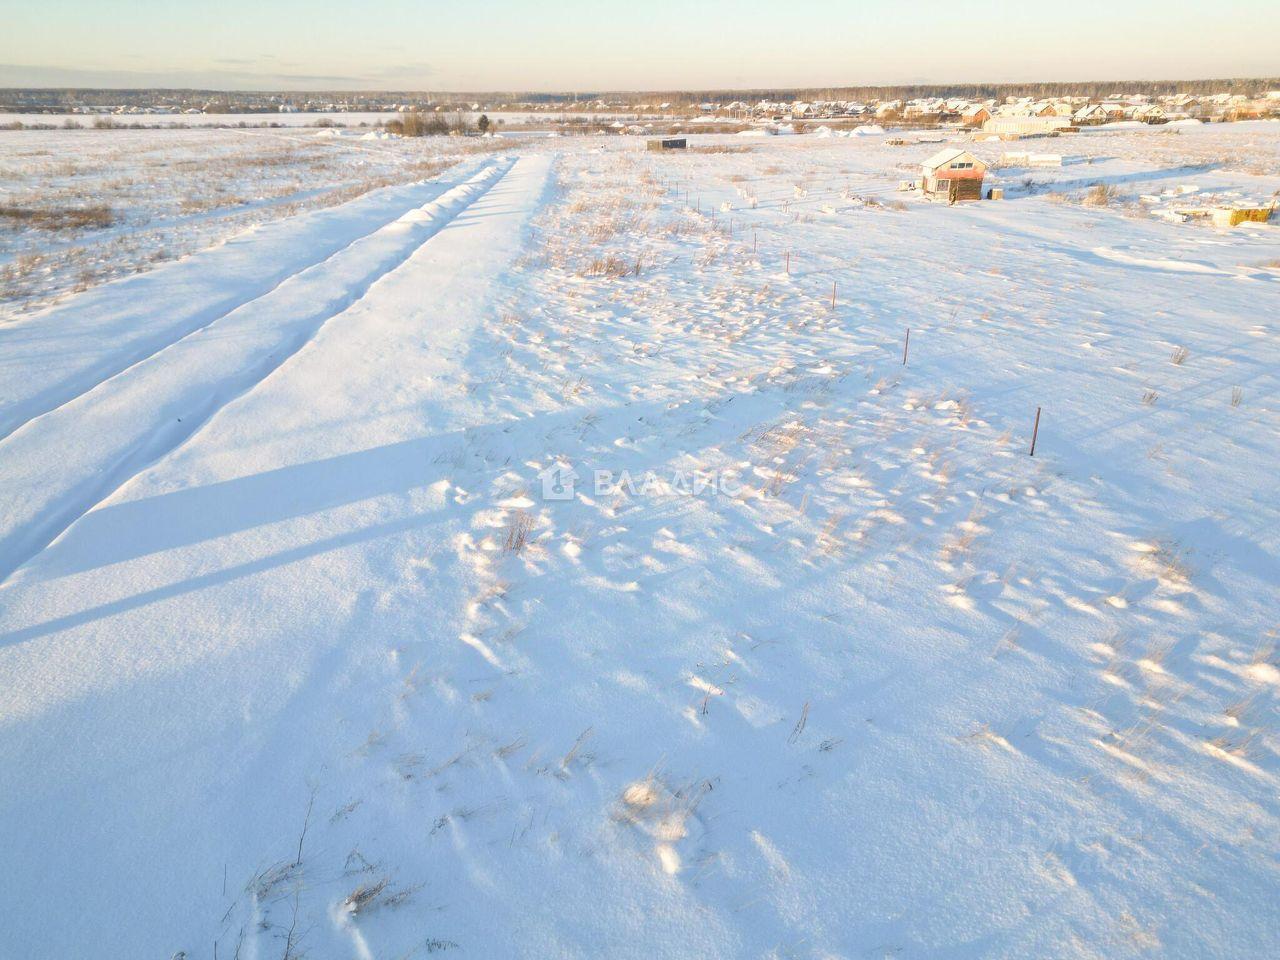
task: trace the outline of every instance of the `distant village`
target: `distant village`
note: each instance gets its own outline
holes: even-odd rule
[[[1122,88],[1107,94],[968,96],[873,97],[816,99],[734,98],[730,95],[698,100],[615,95],[593,97],[532,95],[497,98],[493,96],[372,93],[297,94],[282,92],[231,92],[132,90],[0,90],[0,112],[30,114],[49,113],[118,116],[313,113],[477,112],[541,114],[590,122],[600,119],[663,119],[699,123],[818,122],[922,127],[949,125],[988,130],[996,134],[1026,135],[1066,128],[1125,121],[1160,124],[1184,118],[1208,122],[1280,117],[1280,82],[1275,90],[1252,81],[1248,91],[1154,93],[1128,92]]]
[[[885,124],[935,125],[953,124],[1011,133],[1128,121],[1158,124],[1184,119],[1232,121],[1280,116],[1280,88],[1254,96],[1226,93],[1199,95],[1186,93],[1162,96],[1120,93],[1100,100],[1085,96],[1065,96],[1048,99],[1009,96],[1002,100],[990,99],[940,98],[894,99],[872,102],[843,101],[730,103],[723,106],[708,103],[699,105],[702,114],[729,117],[769,117],[775,120],[814,120],[854,118]]]

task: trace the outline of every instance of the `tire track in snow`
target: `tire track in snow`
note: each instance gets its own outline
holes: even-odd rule
[[[471,178],[323,261],[289,278],[271,293],[247,303],[164,348],[49,413],[23,425],[0,442],[0,461],[10,466],[0,487],[0,584],[59,537],[72,524],[146,468],[188,440],[224,406],[255,388],[313,339],[324,325],[362,299],[379,280],[391,273],[501,181],[516,161],[504,160],[486,166]]]
[[[97,349],[104,338],[120,337],[127,342],[123,349],[112,350],[82,368],[71,367],[29,396],[14,398],[2,395],[13,388],[0,363],[0,442],[26,424],[66,405],[184,338],[205,329],[236,310],[275,292],[281,285],[388,226],[404,215],[405,207],[398,204],[391,210],[375,213],[339,215],[340,207],[301,215],[313,219],[341,235],[314,243],[307,253],[281,271],[270,271],[246,283],[238,295],[217,297],[194,309],[178,304],[179,317],[155,332],[138,334],[149,315],[173,313],[175,304],[162,302],[168,297],[189,297],[192,283],[184,273],[210,268],[201,257],[226,255],[231,263],[213,266],[214,278],[227,283],[237,280],[235,257],[225,253],[237,243],[255,244],[256,239],[235,238],[169,268],[179,272],[153,273],[107,285],[40,314],[14,327],[0,330],[0,344],[15,369],[27,376],[40,360],[66,354],[83,355],[86,339]],[[89,321],[69,336],[62,329],[64,318],[78,313]],[[358,232],[354,238],[340,229],[347,220],[356,221]],[[440,180],[435,200],[458,184]],[[144,306],[154,292],[160,295],[162,307],[148,309]],[[138,282],[139,290],[125,287],[131,280]],[[126,296],[124,305],[110,302]]]

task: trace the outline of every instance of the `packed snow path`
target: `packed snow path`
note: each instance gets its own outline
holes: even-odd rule
[[[436,199],[475,171],[476,161],[467,161],[450,178],[377,191],[350,203],[257,228],[175,265],[93,289],[72,301],[29,321],[6,326],[0,356],[0,438],[8,435],[21,425],[91,390],[94,386],[202,328],[393,222],[407,211]]]
[[[140,926],[177,931],[202,909],[196,890],[177,891],[179,903],[143,892],[160,877],[176,879],[230,836],[260,834],[243,816],[273,817],[258,799],[242,806],[270,739],[283,736],[303,756],[325,756],[304,706],[289,699],[296,680],[306,676],[308,687],[360,649],[336,647],[344,622],[375,597],[331,592],[336,557],[362,580],[395,537],[422,524],[430,491],[415,489],[432,462],[424,435],[460,428],[457,389],[446,378],[502,271],[522,245],[522,225],[546,189],[548,159],[493,160],[459,183],[392,191],[400,210],[333,254],[19,428],[5,440],[5,566],[15,566],[77,519],[61,537],[0,589],[1,713],[10,732],[0,747],[7,783],[27,782],[22,796],[5,789],[6,848],[18,859],[44,863],[72,884],[66,895],[80,905],[60,931],[6,921],[5,941],[56,953],[98,940],[106,956],[134,955]],[[137,915],[110,933],[97,920],[136,900]],[[234,716],[250,721],[264,739],[255,745],[224,726]],[[159,830],[185,836],[183,847],[157,850],[149,840]],[[68,737],[93,739],[92,749],[73,764]],[[80,859],[90,846],[106,858],[87,871]],[[136,685],[145,676],[170,678],[145,695]],[[180,679],[204,673],[196,690]],[[190,309],[189,317],[209,317],[213,309]],[[153,758],[139,767],[125,756]]]
[[[93,334],[60,328],[55,317],[41,317],[40,327],[54,330],[43,346],[56,357],[82,365],[79,374],[131,362],[121,373],[96,384],[44,414],[34,417],[0,442],[0,454],[10,466],[0,497],[0,579],[141,468],[178,445],[232,398],[253,388],[312,338],[326,322],[341,313],[488,190],[510,165],[508,161],[487,164],[475,175],[346,245],[321,261],[301,269],[267,291],[171,340],[172,334],[217,312],[162,289],[156,298],[161,308],[125,319],[98,312],[94,304],[86,314],[97,328]],[[160,288],[168,278],[206,277],[209,265],[196,259],[159,274]],[[174,305],[188,308],[184,324],[175,326],[168,310]],[[233,285],[256,292],[264,281],[247,279]],[[147,324],[163,327],[150,342],[140,335]],[[132,351],[138,342],[155,351],[138,360]],[[31,391],[38,378],[27,378],[13,388]],[[250,261],[270,270],[261,260],[272,252],[264,249]],[[155,290],[133,291],[148,303]],[[104,288],[123,300],[118,284]],[[58,387],[66,391],[73,379],[64,379]],[[54,387],[34,394],[47,397]],[[53,363],[38,368],[47,375]]]

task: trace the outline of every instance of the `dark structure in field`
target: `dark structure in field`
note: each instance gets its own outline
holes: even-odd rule
[[[661,139],[652,139],[647,142],[647,149],[651,151],[660,151],[676,149],[687,149],[687,142],[686,138],[663,138]]]

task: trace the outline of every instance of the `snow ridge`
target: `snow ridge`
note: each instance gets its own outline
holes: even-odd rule
[[[110,283],[23,320],[0,327],[0,440],[27,422],[70,401],[185,336],[202,329],[240,307],[270,293],[287,280],[338,253],[401,216],[405,210],[439,197],[475,170],[475,163],[468,162],[450,179],[380,189],[351,202],[262,227],[186,259],[137,276]]]
[[[0,452],[19,481],[0,490],[0,582],[52,541],[67,527],[140,470],[186,441],[223,405],[254,388],[304,347],[322,326],[360,300],[375,283],[398,266],[503,177],[513,160],[490,162],[468,180],[291,277],[266,294],[199,328],[46,414],[24,424],[0,442]]]

